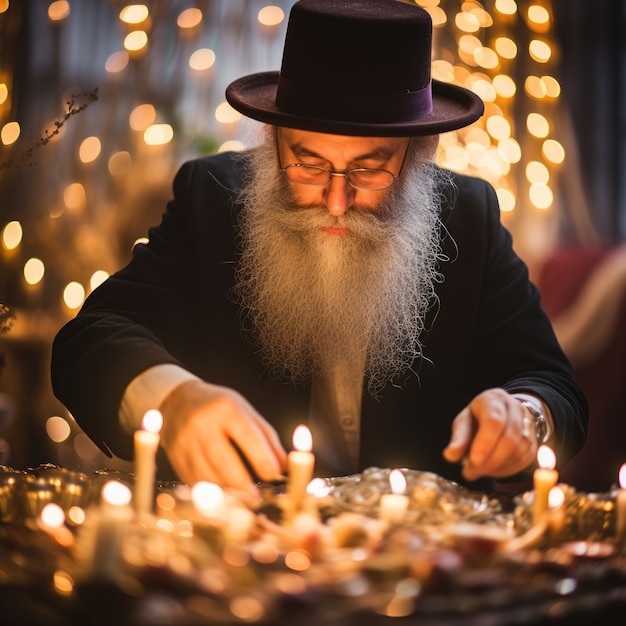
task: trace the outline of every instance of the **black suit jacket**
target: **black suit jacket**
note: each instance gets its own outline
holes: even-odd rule
[[[229,153],[186,162],[174,180],[174,195],[159,226],[150,230],[148,244],[136,246],[131,262],[91,294],[79,314],[58,333],[53,346],[52,377],[54,391],[85,431],[102,449],[132,459],[132,437],[118,425],[118,407],[127,384],[148,367],[162,363],[177,363],[206,380],[238,389],[279,431],[287,448],[295,425],[307,419],[309,387],[270,379],[253,346],[242,333],[238,308],[229,297],[237,255],[238,192],[246,165],[246,156]],[[476,394],[492,386],[541,396],[551,409],[556,427],[556,453],[561,465],[583,444],[587,418],[586,403],[540,303],[539,292],[529,280],[526,266],[513,251],[511,237],[501,223],[494,189],[481,179],[453,175],[454,184],[442,191],[445,198],[441,211],[443,252],[451,259],[441,263],[442,283],[438,285],[439,306],[431,312],[428,330],[422,336],[424,356],[397,386],[389,385],[377,400],[365,394],[362,411],[361,466],[422,468],[462,482],[458,467],[442,459],[453,418]]]

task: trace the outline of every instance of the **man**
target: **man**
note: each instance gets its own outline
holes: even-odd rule
[[[176,475],[183,481],[212,480],[229,487],[246,488],[255,480],[274,481],[286,468],[286,446],[297,423],[310,423],[319,474],[351,473],[372,465],[430,470],[480,488],[493,485],[489,479],[513,477],[533,465],[538,444],[549,439],[562,463],[583,444],[587,407],[539,303],[539,296],[501,223],[494,189],[482,181],[444,172],[432,164],[439,133],[467,126],[483,113],[482,101],[468,90],[430,80],[431,21],[421,8],[392,0],[301,0],[291,10],[281,70],[244,77],[228,86],[227,98],[240,112],[267,124],[261,146],[250,152],[212,156],[185,164],[174,181],[174,196],[160,225],[150,231],[149,244],[137,246],[132,261],[92,294],[77,317],[55,339],[52,368],[54,391],[100,448],[131,458],[133,433],[147,408],[159,408],[163,414],[162,447]]]

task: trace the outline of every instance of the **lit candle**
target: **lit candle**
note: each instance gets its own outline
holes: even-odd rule
[[[156,469],[156,455],[160,440],[160,432],[163,420],[160,412],[156,410],[148,410],[143,418],[141,429],[134,432],[134,454],[135,476],[134,499],[135,508],[138,514],[142,515],[151,513],[153,509],[153,500]]]
[[[92,560],[92,576],[97,579],[111,581],[116,579],[120,573],[121,543],[125,533],[125,526],[132,518],[132,510],[130,506],[132,494],[128,486],[116,480],[109,480],[102,489],[102,501],[100,509],[100,515],[97,522],[96,537]]]
[[[543,445],[538,448],[537,457],[539,468],[533,473],[534,497],[534,502],[533,519],[535,524],[538,523],[547,511],[549,504],[549,495],[550,491],[556,484],[558,480],[558,472],[554,469],[556,465],[556,457],[553,450],[549,446]]]
[[[557,486],[550,489],[548,499],[548,527],[550,538],[554,544],[560,541],[566,524],[566,496],[564,490]]]
[[[395,469],[390,472],[389,478],[391,493],[381,495],[380,503],[380,517],[385,520],[391,523],[399,523],[404,519],[409,503],[409,498],[405,495],[406,485],[406,479],[403,473],[399,469]]]
[[[301,509],[306,499],[307,488],[312,478],[315,460],[314,454],[311,452],[312,448],[312,437],[309,429],[303,425],[298,425],[294,431],[293,436],[293,445],[294,449],[288,455],[288,478],[287,491],[290,500],[290,504],[294,511]]]
[[[619,484],[620,488],[617,493],[616,500],[616,536],[619,541],[626,541],[626,463],[621,466],[619,473]]]

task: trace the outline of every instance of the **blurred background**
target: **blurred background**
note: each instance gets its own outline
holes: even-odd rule
[[[254,128],[225,102],[224,89],[231,80],[248,73],[279,68],[287,16],[293,0],[155,0],[133,6],[119,0],[0,0],[0,464],[22,469],[48,462],[86,471],[107,467],[129,469],[129,464],[102,456],[52,394],[49,377],[51,343],[58,329],[76,314],[86,296],[105,278],[129,260],[133,246],[161,216],[171,192],[171,179],[184,160],[214,151],[245,149]],[[590,434],[582,453],[564,470],[563,477],[581,489],[602,490],[616,482],[619,466],[626,461],[626,49],[626,3],[622,0],[415,0],[430,12],[434,26],[433,78],[466,86],[479,94],[486,103],[486,116],[467,129],[443,135],[437,161],[447,168],[487,178],[497,190],[503,219],[542,293],[543,302],[591,405]]]

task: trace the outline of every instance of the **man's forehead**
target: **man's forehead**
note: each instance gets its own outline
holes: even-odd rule
[[[377,153],[386,154],[391,154],[406,146],[408,138],[400,137],[365,137],[329,134],[282,127],[278,129],[278,140],[284,145],[292,149],[296,148],[316,152],[321,152],[327,150],[348,150],[363,154]]]

